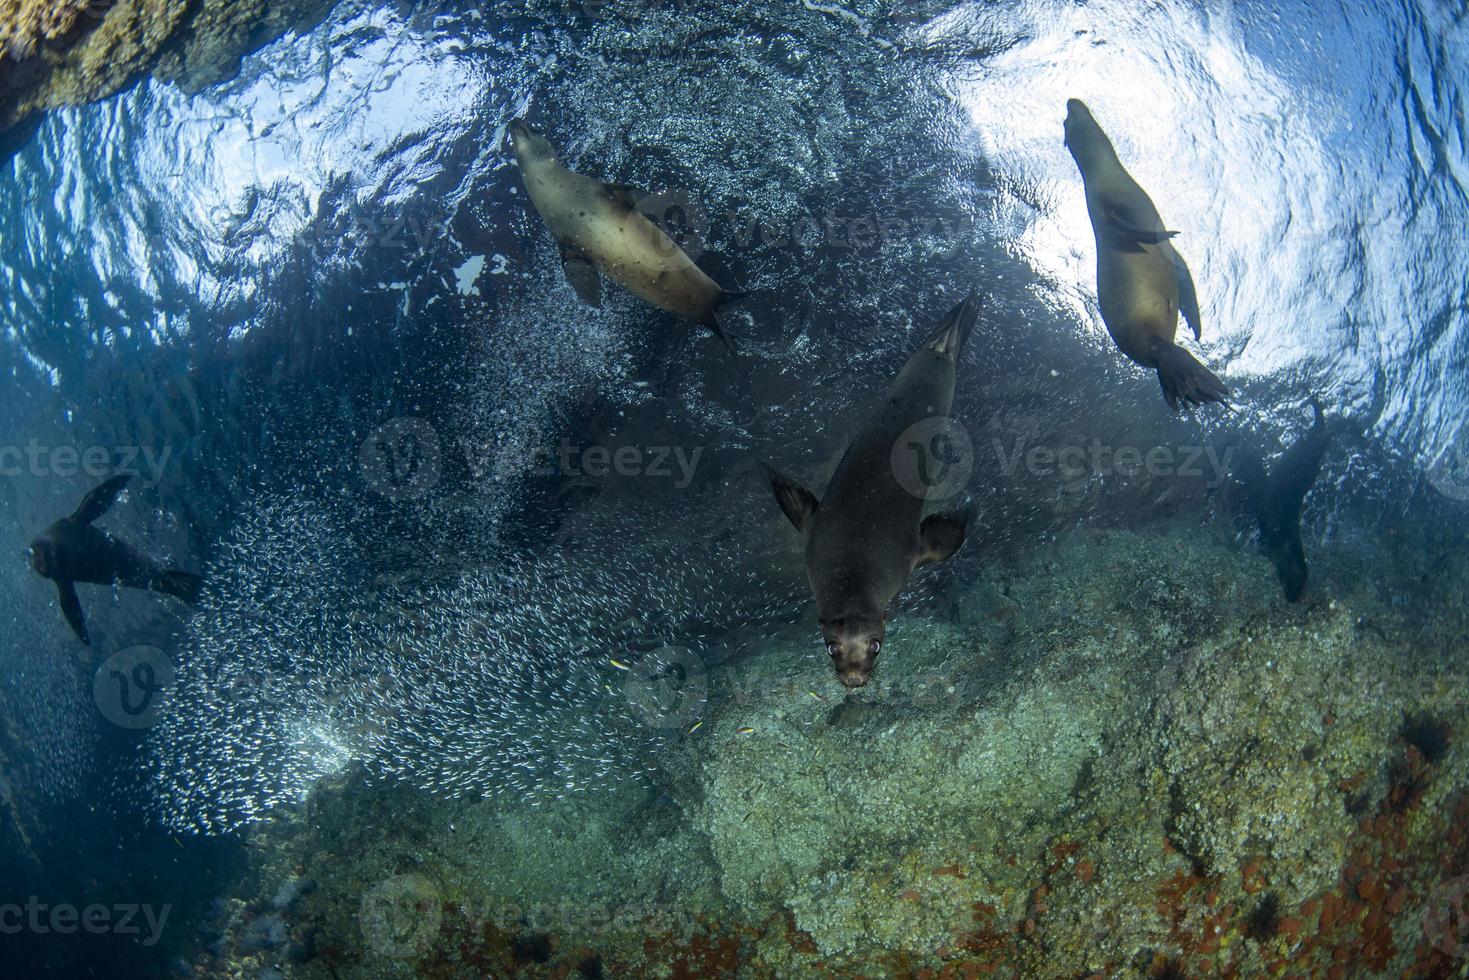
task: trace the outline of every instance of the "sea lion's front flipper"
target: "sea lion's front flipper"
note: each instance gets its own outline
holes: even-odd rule
[[[149,584],[150,589],[172,595],[188,603],[197,605],[202,585],[202,578],[197,574],[175,569],[165,569],[155,576]]]
[[[1139,223],[1120,209],[1110,208],[1105,211],[1105,218],[1111,228],[1126,239],[1136,242],[1155,245],[1172,238],[1180,233],[1159,228],[1149,228]]]
[[[650,195],[647,191],[625,184],[605,184],[608,194],[613,200],[618,201],[630,208],[636,209],[641,201]]]
[[[596,266],[581,253],[563,247],[562,252],[563,269],[568,281],[582,301],[593,308],[600,309],[602,304],[601,280]]]
[[[130,478],[130,474],[119,474],[110,478],[89,492],[71,517],[72,521],[84,525],[90,524],[107,512],[115,502],[117,497]]]
[[[65,618],[83,644],[90,646],[90,642],[85,623],[83,611],[73,583],[69,581],[58,581],[58,593],[60,605]]]
[[[793,525],[804,534],[819,504],[818,499],[810,491],[781,474],[762,461],[761,466],[780,506]]]
[[[922,520],[920,528],[920,551],[914,567],[918,567],[946,560],[959,550],[965,539],[968,520],[968,515],[964,513],[935,513]]]
[[[1201,319],[1195,287],[1191,274],[1184,259],[1174,249],[1172,258],[1175,266],[1178,286],[1179,307],[1187,324],[1192,330],[1196,341],[1201,339]]]

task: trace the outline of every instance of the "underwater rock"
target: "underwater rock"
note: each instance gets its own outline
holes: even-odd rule
[[[239,947],[242,952],[251,953],[272,950],[286,943],[289,938],[289,930],[283,918],[279,914],[271,913],[252,919],[242,931],[239,941]]]
[[[315,890],[318,885],[315,881],[306,877],[296,877],[285,882],[276,893],[271,901],[271,908],[278,912],[285,912],[295,903],[298,898]]]
[[[232,3],[220,0],[192,3],[181,0],[64,0],[55,4],[34,0],[3,0],[0,4],[0,136],[44,110],[83,104],[114,95],[148,73],[172,82],[191,92],[237,74],[242,57],[289,31],[305,29],[323,17],[332,5],[331,0],[283,0],[271,3]]]
[[[206,0],[180,28],[153,68],[154,78],[174,83],[191,94],[209,86],[226,81],[238,74],[242,59],[277,38],[289,33],[303,33],[322,20],[334,5],[335,0],[276,0],[269,2],[245,4],[219,0]]]

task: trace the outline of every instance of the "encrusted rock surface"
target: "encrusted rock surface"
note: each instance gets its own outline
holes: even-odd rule
[[[308,27],[331,9],[331,0],[281,0],[277,2],[239,3],[222,0],[62,0],[52,3],[35,0],[0,0],[0,137],[49,109],[78,105],[111,96],[149,73],[192,90],[227,79],[238,71],[241,57],[288,31]]]
[[[1411,546],[1361,573],[1368,551],[1317,554],[1311,599],[1294,607],[1281,601],[1270,565],[1219,527],[1179,522],[1144,529],[1070,532],[1013,560],[981,563],[955,601],[956,617],[906,613],[891,634],[876,687],[844,701],[804,629],[777,630],[758,639],[757,652],[714,670],[704,722],[655,761],[662,784],[534,808],[436,799],[349,779],[316,793],[304,818],[260,835],[256,871],[238,887],[254,910],[294,875],[321,882],[286,916],[292,942],[315,935],[312,954],[295,964],[241,944],[249,916],[211,950],[192,953],[198,969],[238,976],[274,963],[292,976],[641,975],[1153,976],[1158,975],[1431,976],[1452,966],[1431,914],[1469,870],[1465,614],[1459,601],[1469,569],[1450,558],[1426,584]]]

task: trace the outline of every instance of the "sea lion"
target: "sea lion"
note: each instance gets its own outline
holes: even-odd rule
[[[954,390],[957,359],[978,315],[979,299],[973,291],[946,315],[937,331],[912,356],[897,377],[882,406],[847,448],[822,499],[767,465],[761,464],[782,510],[804,537],[806,571],[816,602],[820,626],[839,681],[849,689],[866,685],[881,649],[889,604],[905,586],[916,567],[948,559],[964,543],[968,514],[938,513],[923,518],[924,498],[904,488],[893,468],[893,450],[900,437],[918,422],[949,417]]]
[[[1156,370],[1166,402],[1174,410],[1181,399],[1187,405],[1226,401],[1227,386],[1174,341],[1180,309],[1197,341],[1201,335],[1201,320],[1194,283],[1186,263],[1169,241],[1177,232],[1166,230],[1153,202],[1121,164],[1112,145],[1083,102],[1071,98],[1065,122],[1065,141],[1082,174],[1089,214],[1096,238],[1098,293],[1102,317],[1117,347],[1134,362]]]
[[[602,300],[598,269],[652,304],[711,330],[733,352],[733,347],[717,318],[721,305],[745,293],[723,289],[699,268],[680,247],[636,208],[645,193],[625,185],[606,183],[562,167],[550,142],[520,118],[510,122],[507,135],[531,201],[559,245],[565,275],[583,302],[599,308]]]
[[[1260,548],[1274,563],[1286,600],[1296,603],[1304,593],[1308,572],[1300,532],[1300,519],[1304,500],[1317,478],[1330,442],[1336,434],[1355,430],[1357,426],[1345,419],[1327,420],[1318,399],[1312,397],[1310,401],[1314,414],[1313,426],[1280,456],[1267,475],[1257,456],[1243,462],[1238,480],[1259,527]]]
[[[56,582],[63,614],[83,644],[91,645],[82,610],[74,585],[78,582],[129,587],[163,592],[192,603],[197,601],[201,579],[193,573],[164,567],[103,531],[91,525],[109,510],[130,477],[124,474],[112,477],[89,492],[73,514],[52,524],[31,543],[28,554],[31,566],[40,575]]]

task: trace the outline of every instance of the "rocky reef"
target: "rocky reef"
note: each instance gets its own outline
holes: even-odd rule
[[[148,74],[194,91],[234,76],[243,56],[291,30],[303,30],[317,22],[332,6],[330,0],[286,0],[264,3],[232,3],[221,0],[61,0],[43,3],[38,0],[0,0],[0,147],[14,148],[43,111],[77,105],[112,96]]]
[[[900,616],[873,687],[844,700],[804,625],[753,632],[705,656],[708,673],[671,682],[651,723],[677,726],[682,736],[648,763],[655,783],[543,805],[445,800],[344,774],[319,787],[299,813],[249,831],[255,863],[222,903],[209,945],[180,951],[181,966],[212,976],[1101,976],[1451,976],[1464,951],[1451,911],[1469,888],[1469,771],[1464,557],[1392,528],[1373,541],[1321,549],[1307,602],[1284,603],[1267,562],[1217,521],[1192,518],[1141,528],[1068,531],[1017,555],[967,554],[945,603]]]

